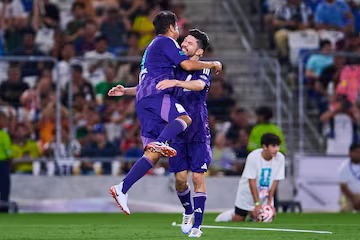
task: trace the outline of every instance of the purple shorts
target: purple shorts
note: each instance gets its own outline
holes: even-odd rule
[[[147,97],[143,98],[136,103],[136,109],[137,115],[141,125],[141,134],[144,148],[150,141],[157,139],[160,134],[167,124],[169,122],[175,119],[180,116],[188,114],[182,105],[178,103],[176,99],[172,95],[168,94],[158,93],[160,94],[151,95]]]
[[[173,172],[175,173],[180,172],[186,170],[190,170],[196,173],[206,172],[211,162],[212,157],[212,153],[210,145],[210,142],[194,142],[190,143],[174,143],[170,145],[177,150],[177,154],[175,157],[169,158],[169,172]]]

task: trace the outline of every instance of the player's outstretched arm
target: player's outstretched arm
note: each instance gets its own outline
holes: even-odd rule
[[[164,90],[173,87],[179,87],[187,89],[193,91],[200,91],[204,89],[205,87],[206,86],[204,81],[200,80],[185,81],[179,80],[173,79],[175,80],[163,80],[156,85],[156,88],[159,90]]]
[[[215,69],[216,71],[216,73],[220,73],[222,70],[222,66],[221,62],[217,61],[199,61],[189,60],[185,60],[181,62],[180,65],[184,70],[188,71],[192,71],[206,69],[206,68]]]
[[[117,85],[116,87],[111,88],[108,92],[108,96],[121,96],[126,95],[135,96],[136,94],[136,87],[130,87],[128,88],[121,85]]]

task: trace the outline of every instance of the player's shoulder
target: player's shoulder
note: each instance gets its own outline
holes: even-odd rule
[[[277,159],[282,162],[286,161],[285,160],[285,155],[283,153],[279,152],[278,152],[276,156],[276,160]]]
[[[247,161],[253,161],[260,158],[261,156],[262,148],[258,148],[260,149],[256,149],[250,152],[247,157]]]
[[[350,159],[347,159],[343,161],[340,165],[339,170],[340,172],[343,171],[347,170],[350,163]]]
[[[178,48],[180,48],[180,46],[177,41],[169,37],[163,36],[157,36],[155,40],[156,43],[159,44],[165,44],[166,46],[170,45],[174,45]]]

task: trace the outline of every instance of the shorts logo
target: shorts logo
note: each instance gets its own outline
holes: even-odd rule
[[[178,112],[181,113],[185,112],[185,110],[183,106],[181,104],[175,103],[175,106]]]
[[[207,170],[207,164],[205,162],[201,167],[201,169]]]
[[[202,213],[202,212],[201,208],[196,208],[198,209],[194,210],[194,212],[201,213]]]

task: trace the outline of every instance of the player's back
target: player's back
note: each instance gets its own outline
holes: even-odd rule
[[[180,88],[175,88],[174,95],[177,99],[184,107],[192,119],[192,123],[184,133],[180,134],[178,138],[174,140],[177,142],[187,141],[185,142],[198,141],[205,141],[210,140],[210,130],[208,124],[208,114],[206,102],[207,93],[209,89],[210,85],[210,69],[199,70],[199,71],[188,72],[180,68],[175,71],[176,78],[187,81],[196,80],[203,80],[205,83],[205,88],[200,91],[191,91],[186,89]]]
[[[149,45],[145,52],[144,52],[141,64],[141,71],[139,75],[139,83],[137,89],[137,102],[141,99],[150,95],[155,94],[162,92],[162,91],[156,89],[156,84],[162,80],[167,79],[174,79],[174,69],[183,61],[188,59],[181,50],[179,46],[176,41],[171,38],[162,35],[158,35]]]

